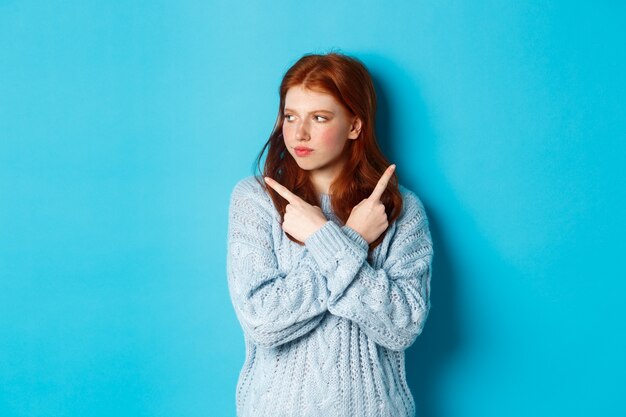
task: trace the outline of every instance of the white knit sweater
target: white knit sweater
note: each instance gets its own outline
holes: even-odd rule
[[[415,417],[415,403],[406,382],[404,350],[413,343],[422,330],[430,309],[430,283],[433,248],[425,210],[416,194],[400,185],[404,202],[400,217],[389,226],[384,241],[368,255],[368,243],[354,230],[342,224],[332,212],[329,195],[321,195],[321,208],[329,221],[305,241],[303,247],[289,240],[281,227],[280,217],[270,198],[252,175],[238,182],[232,191],[229,211],[227,271],[229,290],[236,315],[243,329],[247,355],[237,383],[237,416],[242,417]]]

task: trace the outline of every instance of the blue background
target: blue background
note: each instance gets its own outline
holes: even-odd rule
[[[421,196],[429,215],[435,248],[431,314],[422,335],[407,352],[408,379],[421,417],[610,416],[626,416],[626,329],[623,305],[626,283],[624,267],[626,127],[624,104],[626,84],[626,8],[618,2],[523,1],[247,2],[156,1],[109,2],[71,1],[0,1],[0,416],[235,416],[235,386],[244,358],[243,337],[228,295],[225,267],[229,192],[238,180],[252,173],[252,163],[272,129],[278,105],[277,88],[284,71],[304,53],[336,50],[362,58],[375,77],[380,103],[378,131],[384,151],[397,168],[400,181]]]

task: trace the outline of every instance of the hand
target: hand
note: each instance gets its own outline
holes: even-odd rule
[[[382,175],[370,196],[362,201],[352,209],[350,216],[346,222],[346,226],[350,227],[359,233],[369,244],[375,241],[389,226],[384,204],[379,200],[387,186],[389,181],[392,176],[396,166],[393,164],[388,167]]]
[[[282,229],[300,242],[304,242],[307,238],[326,224],[327,220],[320,207],[311,205],[290,191],[285,187],[276,181],[268,177],[265,177],[265,182],[280,195],[290,203],[286,206]]]

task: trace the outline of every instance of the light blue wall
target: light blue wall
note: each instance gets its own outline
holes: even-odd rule
[[[244,357],[243,338],[228,295],[225,268],[228,197],[234,182],[247,175],[276,118],[278,84],[285,70],[304,53],[337,50],[360,57],[373,72],[380,97],[380,134],[387,156],[398,165],[399,180],[420,195],[429,214],[435,245],[431,314],[423,334],[407,352],[408,377],[421,417],[626,416],[625,245],[626,82],[625,7],[615,2],[526,1],[234,2],[103,2],[73,1],[0,1],[0,416],[26,416],[234,416],[235,386]]]

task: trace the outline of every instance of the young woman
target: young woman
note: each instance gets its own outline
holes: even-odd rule
[[[244,335],[247,356],[237,384],[237,415],[260,417],[348,417],[415,416],[415,404],[405,378],[404,352],[422,331],[430,308],[430,283],[433,248],[425,209],[416,194],[398,183],[394,164],[390,166],[377,145],[374,128],[376,97],[370,74],[360,60],[332,52],[324,55],[305,55],[287,71],[281,83],[278,117],[271,136],[258,157],[258,168],[263,154],[268,150],[262,176],[249,176],[239,181],[232,190],[229,211],[227,273],[231,299]]]

